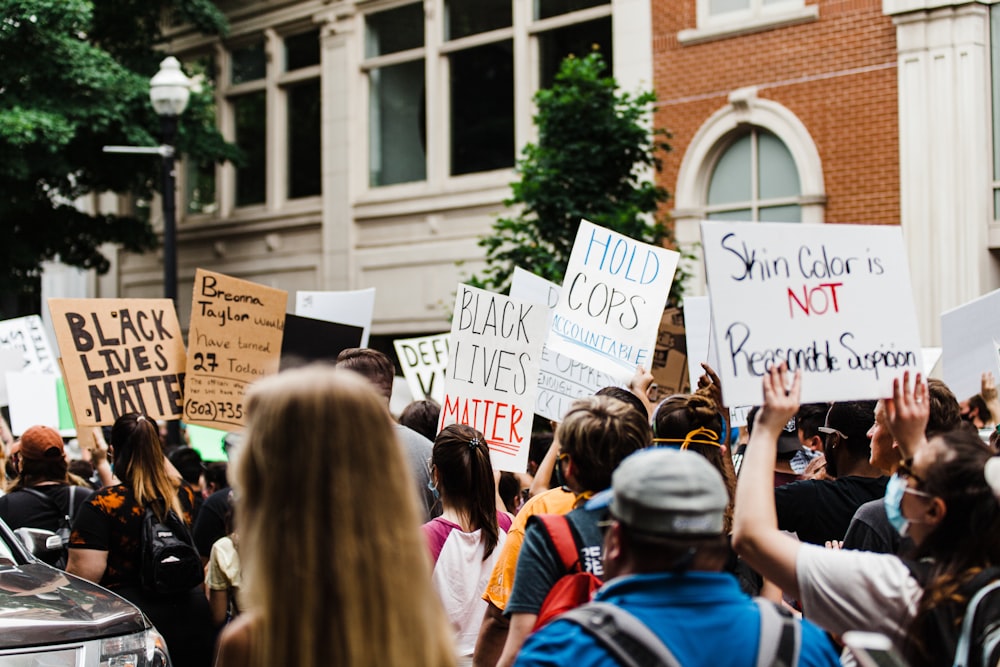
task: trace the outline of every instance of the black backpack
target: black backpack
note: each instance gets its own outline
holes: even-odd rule
[[[949,650],[954,647],[953,667],[994,667],[1000,663],[1000,568],[992,567],[981,571],[960,589],[968,600],[960,626],[952,608],[933,609],[935,624],[944,646]],[[922,585],[926,585],[930,572],[929,563],[904,560],[912,575]]]
[[[204,580],[204,571],[200,556],[187,527],[172,509],[165,507],[163,519],[159,519],[151,506],[147,506],[143,518],[141,542],[141,584],[147,591],[160,595],[170,595],[188,592]]]

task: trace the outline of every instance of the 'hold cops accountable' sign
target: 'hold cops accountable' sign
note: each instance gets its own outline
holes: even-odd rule
[[[526,471],[536,393],[539,362],[548,316],[544,307],[460,284],[457,292],[452,325],[444,397],[439,428],[455,423],[472,426],[484,434],[489,444],[493,464],[496,469],[517,472]]]
[[[921,348],[901,230],[898,226],[702,222],[701,229],[709,288],[714,341],[717,346],[724,398],[728,405],[761,404],[761,377],[772,365],[787,361],[790,370],[803,370],[802,402],[874,399],[890,396],[892,381],[905,370],[922,371]]]
[[[246,387],[255,379],[278,372],[285,319],[288,292],[201,269],[197,269],[193,291],[187,364],[187,383],[184,405],[185,422],[230,431],[239,430],[246,417],[243,402]]]
[[[182,411],[181,399],[184,391],[185,352],[180,328],[172,300],[167,299],[49,299],[48,303],[61,355],[67,388],[78,424],[109,425],[124,413],[141,413],[155,419],[179,419]]]
[[[583,220],[580,225],[569,261],[559,300],[554,311],[547,345],[550,350],[570,357],[611,375],[623,384],[630,379],[639,364],[649,369],[653,357],[659,326],[679,257],[676,252],[641,242]]]

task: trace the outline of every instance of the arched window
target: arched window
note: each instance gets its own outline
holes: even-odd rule
[[[712,169],[707,189],[705,217],[711,220],[731,220],[773,222],[799,222],[803,218],[799,199],[801,193],[800,180],[794,158],[785,144],[773,133],[757,126],[734,134]]]

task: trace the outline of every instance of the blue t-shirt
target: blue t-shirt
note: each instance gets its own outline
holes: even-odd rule
[[[759,643],[760,612],[751,598],[741,592],[735,578],[728,574],[717,572],[691,572],[681,575],[662,573],[623,576],[608,582],[594,598],[625,608],[646,624],[666,645],[683,667],[754,667]],[[596,640],[577,624],[557,619],[528,637],[515,663],[515,667],[556,666],[591,667],[617,667],[617,663]],[[809,621],[802,621],[802,637],[799,663],[801,667],[833,667],[840,664],[838,657],[826,635]]]

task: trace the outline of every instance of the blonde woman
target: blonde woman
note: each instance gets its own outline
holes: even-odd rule
[[[236,518],[241,541],[243,613],[223,631],[216,663],[219,667],[289,665],[317,667],[329,665],[438,667],[456,664],[449,627],[431,583],[429,558],[409,472],[386,405],[365,379],[351,372],[314,366],[288,371],[256,383],[247,394],[248,434],[235,463]]]
[[[169,507],[190,526],[194,495],[191,488],[169,474],[155,421],[138,414],[130,413],[120,417],[112,427],[110,449],[120,483],[102,488],[81,507],[74,523],[70,541],[67,571],[109,588],[136,604],[149,618],[165,638],[174,664],[194,667],[211,664],[215,633],[203,587],[198,585],[185,592],[166,596],[151,593],[141,586],[141,543],[144,511],[148,505],[160,517]]]

